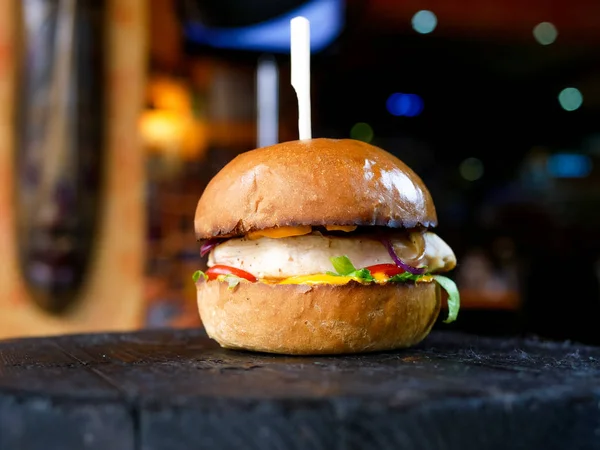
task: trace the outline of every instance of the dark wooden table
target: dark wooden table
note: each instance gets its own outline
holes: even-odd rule
[[[283,357],[222,350],[199,330],[73,336],[0,342],[0,450],[57,449],[148,450],[203,449],[531,449],[600,449],[600,349],[546,341],[485,339],[447,332],[435,332],[416,349],[390,353],[342,357]]]

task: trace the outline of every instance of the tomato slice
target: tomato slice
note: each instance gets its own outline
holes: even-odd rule
[[[252,282],[256,282],[257,278],[248,272],[230,266],[222,265],[214,265],[205,272],[209,280],[214,280],[220,275],[233,275],[247,280]]]
[[[365,268],[372,274],[377,273],[381,273],[386,275],[390,277],[395,275],[400,274],[406,271],[400,267],[399,267],[394,264],[380,264],[376,265],[372,265]]]

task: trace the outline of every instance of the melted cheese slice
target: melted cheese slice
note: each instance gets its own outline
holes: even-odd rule
[[[325,274],[316,274],[312,275],[297,276],[286,278],[276,283],[277,284],[296,284],[317,285],[321,284],[340,285],[344,285],[352,281],[362,282],[360,280],[353,277],[343,276],[336,276]],[[385,284],[389,279],[389,277],[381,273],[376,273],[372,275],[377,284]],[[416,282],[429,282],[433,281],[433,277],[429,276],[423,276]]]
[[[296,227],[281,227],[262,230],[255,231],[248,233],[247,238],[253,240],[265,237],[274,239],[278,239],[309,234],[312,230],[312,226],[298,226]]]
[[[353,226],[333,225],[326,225],[325,228],[329,231],[338,231],[351,232],[357,229],[357,226]]]
[[[320,284],[343,285],[348,283],[353,280],[358,281],[358,280],[352,277],[341,276],[337,276],[325,274],[317,274],[313,275],[296,276],[283,279],[277,284],[301,284],[316,285]]]
[[[254,231],[247,234],[247,238],[252,239],[257,239],[261,237],[266,237],[276,239],[304,235],[308,234],[312,232],[312,226],[289,226],[287,227],[280,227],[262,230]],[[328,231],[338,231],[351,232],[356,230],[357,226],[329,225],[325,226]]]
[[[334,270],[330,258],[336,256],[346,255],[357,269],[377,264],[393,264],[392,260],[384,246],[377,240],[366,237],[348,237],[326,236],[318,234],[303,235],[277,239],[264,237],[254,239],[244,238],[231,239],[217,246],[209,255],[208,266],[221,264],[245,270],[260,279],[281,280],[293,277],[310,276],[324,277],[327,272]],[[415,266],[426,265],[430,272],[449,271],[456,265],[456,258],[449,246],[434,233],[426,232],[424,236],[424,252],[419,252],[408,238],[401,237],[391,240],[395,250],[401,259]]]

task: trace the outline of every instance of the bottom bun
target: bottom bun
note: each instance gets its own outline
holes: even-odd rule
[[[201,318],[208,335],[223,347],[273,353],[303,355],[357,353],[390,350],[408,347],[417,344],[427,336],[439,314],[441,301],[439,288],[435,282],[380,285],[364,285],[354,282],[344,285],[276,285],[242,282],[230,290],[226,282],[212,281],[202,281],[197,284],[198,304]]]

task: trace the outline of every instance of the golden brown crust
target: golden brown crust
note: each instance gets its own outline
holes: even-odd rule
[[[437,283],[416,283],[377,285],[364,285],[354,282],[344,285],[274,285],[242,282],[231,290],[226,282],[212,281],[202,281],[197,284],[198,304],[201,318],[208,335],[227,348],[286,354],[336,354],[381,351],[408,347],[416,344],[426,337],[438,316],[440,308],[440,293]]]
[[[437,225],[436,211],[430,194],[420,178],[399,159],[381,149],[360,141],[351,140],[313,139],[312,140],[287,142],[243,153],[230,162],[210,181],[198,203],[195,218],[195,231],[198,239],[243,235],[250,231],[283,226],[310,225],[314,226],[333,225],[385,226],[397,228],[432,227]]]

